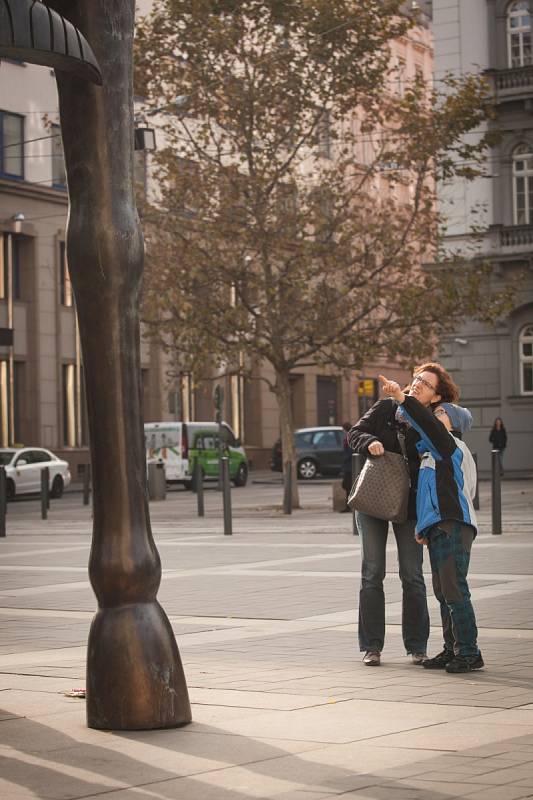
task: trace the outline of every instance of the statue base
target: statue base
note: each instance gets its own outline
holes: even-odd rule
[[[178,727],[190,723],[192,719],[186,681],[173,631],[165,613],[159,604],[155,601],[100,609],[93,620],[89,634],[87,662],[87,723],[90,728],[113,730],[142,730]]]

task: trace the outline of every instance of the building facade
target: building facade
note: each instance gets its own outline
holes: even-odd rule
[[[462,249],[473,246],[470,234],[474,221],[482,233],[476,239],[474,257],[488,261],[492,268],[491,287],[501,289],[511,286],[516,289],[512,311],[492,327],[469,320],[441,344],[440,358],[461,385],[463,402],[474,414],[474,426],[468,440],[472,449],[477,452],[481,471],[490,470],[491,448],[488,439],[495,417],[502,417],[508,433],[508,445],[505,458],[505,469],[516,474],[533,470],[533,91],[533,65],[531,47],[530,0],[433,0],[436,81],[449,71],[459,74],[481,71],[488,77],[495,105],[495,118],[486,124],[499,133],[499,141],[489,152],[484,176],[468,184],[458,180],[441,190],[441,209],[446,219],[446,247]]]

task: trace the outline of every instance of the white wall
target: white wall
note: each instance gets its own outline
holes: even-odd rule
[[[488,17],[486,0],[433,0],[433,28],[435,44],[435,79],[438,86],[444,75],[450,71],[456,74],[478,73],[489,67],[488,35]],[[460,236],[470,230],[473,222],[488,227],[493,221],[491,180],[487,178],[479,178],[472,182],[456,179],[451,183],[441,187],[440,196],[440,209],[447,217],[447,233],[451,236]],[[494,170],[489,159],[485,172],[492,174]],[[470,133],[467,138],[468,143],[476,142],[476,135]],[[487,208],[482,214],[474,215],[475,209]]]

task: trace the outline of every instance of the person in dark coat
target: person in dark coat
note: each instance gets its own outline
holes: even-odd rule
[[[505,449],[507,445],[507,433],[503,421],[501,417],[497,417],[494,421],[493,427],[489,435],[489,440],[494,450],[498,450],[498,464],[500,472],[500,476],[504,475],[503,457]]]
[[[346,494],[346,505],[342,512],[350,512],[351,510],[347,503],[352,485],[352,449],[350,445],[348,436],[352,426],[349,422],[345,422],[342,427],[344,432],[343,441],[343,462],[341,467],[342,487]]]

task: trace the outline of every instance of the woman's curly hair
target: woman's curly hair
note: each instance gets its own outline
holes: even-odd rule
[[[416,367],[413,371],[413,375],[415,376],[426,371],[435,374],[438,380],[436,391],[441,397],[441,402],[457,403],[459,399],[460,395],[459,387],[455,383],[450,375],[444,367],[439,362],[428,362]]]

